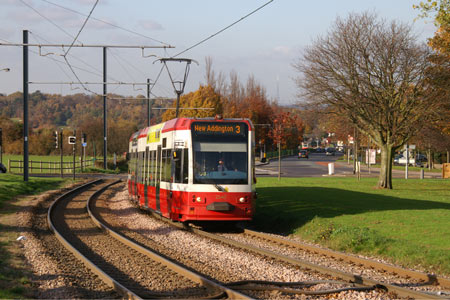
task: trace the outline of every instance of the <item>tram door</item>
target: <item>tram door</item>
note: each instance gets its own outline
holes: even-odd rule
[[[157,150],[156,157],[157,163],[156,161],[156,166],[155,185],[156,190],[155,194],[156,206],[156,211],[159,212],[160,212],[160,192],[161,172],[162,168],[161,163],[161,145],[158,145]]]
[[[145,207],[148,208],[148,193],[149,175],[149,147],[146,147],[145,155],[144,160],[145,161],[144,166],[144,195]]]
[[[138,183],[138,164],[138,153],[136,148],[134,155],[135,159],[135,164],[134,183],[133,194],[136,198],[134,199],[137,199],[138,195],[137,189]]]

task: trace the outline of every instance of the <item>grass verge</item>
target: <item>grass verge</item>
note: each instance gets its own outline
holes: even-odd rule
[[[16,213],[22,209],[22,201],[27,202],[23,199],[18,201],[18,195],[36,195],[48,190],[57,188],[63,185],[64,181],[58,178],[36,178],[30,177],[29,182],[25,183],[22,176],[6,174],[0,174],[0,298],[6,299],[19,298],[30,298],[33,296],[30,292],[30,274],[22,256],[21,250],[18,246],[16,240],[22,230],[17,226]]]
[[[393,179],[394,190],[381,190],[375,188],[378,179],[364,178],[359,182],[352,178],[283,178],[280,182],[275,178],[259,178],[257,186],[258,196],[254,225],[260,229],[265,231],[297,235],[303,239],[318,243],[337,250],[381,257],[408,267],[418,267],[424,271],[450,275],[450,180],[415,180]]]

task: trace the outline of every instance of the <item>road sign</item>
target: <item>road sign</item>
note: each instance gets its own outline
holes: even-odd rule
[[[87,145],[86,141],[85,143],[82,143],[82,147],[86,147]]]
[[[75,144],[76,142],[76,137],[74,136],[69,136],[68,139],[68,143],[71,144]]]

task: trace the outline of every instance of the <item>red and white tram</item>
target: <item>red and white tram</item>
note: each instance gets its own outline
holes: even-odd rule
[[[167,218],[178,221],[240,221],[251,220],[253,214],[256,195],[255,191],[254,154],[254,127],[249,119],[206,119],[178,118],[160,124],[145,128],[133,134],[130,139],[129,154],[128,192],[131,198],[142,208],[152,210]]]

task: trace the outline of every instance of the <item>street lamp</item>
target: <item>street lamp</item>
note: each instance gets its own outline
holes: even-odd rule
[[[10,72],[10,68],[2,68],[4,69],[0,69],[0,71]]]

